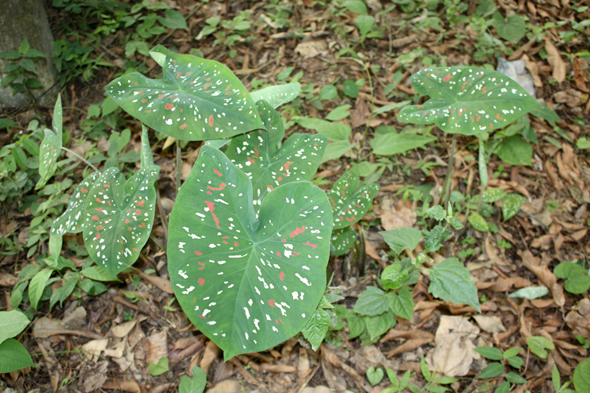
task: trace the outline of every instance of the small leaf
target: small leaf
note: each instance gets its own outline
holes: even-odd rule
[[[477,352],[484,357],[491,360],[501,360],[503,359],[503,355],[501,351],[499,349],[492,347],[482,346],[484,347],[478,347],[474,349]]]
[[[429,269],[431,282],[428,292],[441,299],[459,304],[467,304],[472,306],[479,312],[481,312],[477,295],[477,290],[468,270],[459,262],[457,258],[448,258]]]
[[[293,182],[276,188],[264,198],[257,217],[254,210],[252,185],[246,174],[234,166],[224,154],[214,148],[203,146],[191,173],[179,192],[174,208],[170,216],[168,254],[170,278],[177,299],[190,320],[223,350],[226,360],[237,354],[262,351],[281,343],[300,332],[312,316],[324,293],[332,222],[329,202],[323,191],[308,182]]]
[[[576,263],[572,262],[562,262],[557,265],[554,270],[554,273],[556,277],[564,279],[574,278],[580,275],[584,275],[587,271],[582,266]]]
[[[500,72],[468,66],[469,67],[446,67],[425,69],[420,71],[412,76],[412,84],[418,94],[430,95],[431,99],[421,105],[406,106],[400,112],[398,117],[400,121],[418,124],[427,124],[434,123],[446,132],[467,135],[473,135],[486,131],[490,131],[508,125],[532,109],[539,107],[538,102],[523,89],[519,84]]]
[[[275,109],[279,106],[288,103],[297,97],[301,89],[301,85],[298,83],[289,83],[287,84],[271,86],[249,93],[255,102],[263,100],[270,104]]]
[[[521,15],[515,14],[511,14],[506,21],[498,11],[492,16],[493,25],[497,32],[500,37],[512,43],[517,43],[525,36],[527,29],[524,20]]]
[[[341,141],[337,141],[329,143],[326,148],[323,156],[321,162],[322,163],[332,160],[338,159],[348,151],[355,146],[347,141],[343,140]]]
[[[396,373],[392,370],[388,368],[385,368],[388,378],[392,385],[393,393],[398,392],[399,388],[399,381],[398,381]]]
[[[142,123],[141,146],[141,169],[154,164],[153,157],[148,135],[147,128]]]
[[[378,192],[380,187],[376,184],[368,184],[362,187],[358,188],[359,180],[357,173],[352,170],[345,172],[342,176],[326,194],[332,205],[334,228],[337,229],[348,227],[359,221],[366,213],[370,209],[373,198]]]
[[[72,274],[65,282],[62,286],[53,291],[52,295],[50,299],[50,311],[54,305],[59,301],[61,306],[65,300],[70,296],[76,287],[78,281],[76,277]]]
[[[334,248],[334,255],[337,256],[343,255],[347,253],[353,245],[356,240],[358,235],[356,231],[352,229],[343,229],[339,230],[334,230],[331,238],[331,242]]]
[[[506,381],[504,382],[494,390],[494,393],[509,393],[510,391],[511,386],[510,382]]]
[[[510,137],[505,138],[496,149],[495,152],[501,160],[511,165],[517,166],[518,165],[526,165],[530,166],[532,161],[532,151],[533,153],[532,145],[523,139],[522,139],[520,135],[515,135]]]
[[[507,196],[505,192],[502,188],[499,188],[495,189],[487,189],[484,193],[483,198],[483,202],[488,203],[493,203],[498,201],[501,200]]]
[[[35,367],[30,355],[26,348],[19,342],[13,338],[9,338],[0,344],[0,374],[13,372],[28,367]]]
[[[202,393],[206,387],[207,375],[204,370],[199,367],[194,366],[191,371],[194,377],[190,378],[186,375],[181,378],[179,386],[179,393]]]
[[[86,277],[96,281],[102,281],[106,282],[113,281],[118,281],[116,277],[114,277],[107,272],[99,266],[96,265],[85,268],[80,271],[80,274]]]
[[[19,311],[12,310],[10,311],[4,311],[0,312],[0,343],[4,342],[6,339],[14,337],[21,333],[26,327],[30,322],[28,318],[24,314]]]
[[[169,365],[168,358],[164,357],[161,357],[158,361],[158,363],[150,363],[149,366],[150,373],[152,376],[156,376],[160,375],[169,371]]]
[[[485,379],[494,378],[498,376],[504,372],[504,365],[501,365],[503,364],[496,362],[495,362],[488,364],[485,369],[481,372],[477,378],[481,379]]]
[[[93,172],[84,179],[78,186],[72,195],[66,212],[53,222],[51,229],[53,234],[62,236],[68,232],[77,233],[82,231],[85,220],[84,208],[89,194],[89,191],[94,183],[102,174],[98,172]]]
[[[352,132],[352,128],[343,123],[330,122],[325,120],[305,117],[296,117],[292,119],[300,126],[308,129],[312,129],[326,136],[329,141],[344,141],[348,142]]]
[[[504,222],[511,218],[515,216],[520,210],[522,205],[527,202],[526,198],[519,194],[509,194],[502,200],[502,210]]]
[[[359,15],[356,20],[357,24],[357,25],[362,36],[364,36],[368,34],[372,28],[374,24],[374,17],[373,17],[369,15]]]
[[[338,93],[336,87],[333,85],[326,85],[321,88],[319,96],[320,100],[329,100],[334,98],[337,97]]]
[[[527,382],[523,377],[518,374],[514,372],[509,372],[504,375],[504,376],[506,379],[508,381],[512,383],[519,384],[523,384]]]
[[[360,336],[365,331],[366,327],[364,318],[357,315],[357,314],[353,312],[347,317],[347,321],[349,330],[349,340]]]
[[[405,133],[397,134],[395,133],[378,134],[371,140],[370,144],[373,149],[373,154],[384,155],[394,155],[402,153],[422,147],[429,143],[437,140],[434,136]]]
[[[429,368],[425,361],[423,355],[421,358],[420,365],[420,369],[423,376],[427,381],[428,382],[432,382],[432,376],[430,372]]]
[[[510,365],[511,366],[517,369],[519,369],[524,363],[523,359],[517,356],[509,358],[507,360]]]
[[[328,113],[328,114],[325,118],[326,120],[335,121],[341,120],[349,116],[350,115],[350,111],[349,110],[351,106],[347,104],[346,105],[342,105],[337,107]]]
[[[379,384],[382,380],[384,376],[384,374],[383,369],[379,368],[376,369],[372,366],[367,369],[366,376],[372,386],[375,386]]]
[[[384,313],[390,308],[389,301],[385,292],[378,288],[370,286],[365,289],[365,291],[361,293],[353,308],[354,311],[361,315],[372,316],[376,316]]]
[[[38,304],[45,289],[45,287],[53,271],[52,269],[43,269],[36,274],[31,280],[29,284],[29,296],[31,307],[35,310],[37,310]]]
[[[323,341],[330,325],[330,318],[328,313],[324,309],[319,308],[315,312],[302,331],[303,336],[311,343],[313,351],[317,351],[319,347]]]
[[[165,10],[166,18],[159,17],[158,20],[160,24],[166,27],[174,29],[183,29],[188,31],[188,27],[185,19],[183,15],[179,12],[175,10],[171,9]]]
[[[552,382],[554,389],[555,392],[559,392],[560,391],[561,383],[561,377],[556,365],[554,365],[552,372]]]
[[[537,299],[547,295],[549,291],[547,287],[543,286],[532,286],[528,287],[522,288],[510,294],[509,297],[516,298],[525,298],[531,300]]]
[[[410,321],[411,323],[414,309],[414,304],[412,295],[410,291],[405,287],[399,289],[398,295],[395,299],[392,310],[396,316],[398,316]]]
[[[475,230],[482,232],[489,232],[489,228],[488,224],[484,218],[478,213],[476,212],[472,212],[468,218],[469,223],[470,223]]]
[[[342,92],[346,95],[351,98],[357,98],[359,93],[359,88],[357,84],[354,81],[350,80],[346,80],[345,82],[344,80]]]
[[[547,349],[552,350],[556,349],[552,341],[542,336],[533,336],[526,338],[527,344],[530,350],[536,355],[541,358],[546,359],[548,355]]]
[[[51,130],[45,128],[44,133],[44,138],[41,144],[39,158],[39,170],[40,178],[35,189],[41,189],[53,175],[57,169],[57,161],[61,152],[62,144],[62,137]]]
[[[589,358],[579,363],[574,372],[573,376],[573,380],[574,386],[577,392],[590,392],[590,358]]]
[[[584,275],[579,276],[567,279],[564,286],[566,290],[570,293],[575,294],[583,294],[590,289],[590,276]]]
[[[411,228],[398,228],[392,230],[379,232],[383,237],[385,241],[391,249],[396,255],[400,255],[405,249],[412,251],[416,248],[422,237],[421,231]]]
[[[367,8],[363,1],[357,0],[348,0],[343,4],[345,8],[346,8],[350,11],[357,14],[367,14]]]
[[[443,207],[439,205],[435,205],[427,210],[426,214],[430,217],[431,217],[438,221],[442,221],[447,217],[447,213]]]
[[[146,125],[174,138],[184,140],[225,139],[252,129],[264,129],[254,102],[241,82],[227,67],[217,62],[188,55],[177,54],[159,46],[149,52],[157,58],[163,68],[163,79],[155,80],[149,79],[138,73],[128,73],[116,79],[106,87],[108,95],[126,111]]]
[[[505,359],[509,359],[514,357],[515,356],[519,354],[522,349],[521,347],[518,347],[514,348],[510,348],[506,350],[503,354],[503,358]]]
[[[383,271],[381,275],[382,285],[384,289],[392,289],[394,290],[400,288],[406,280],[408,276],[408,270],[403,270],[401,264],[394,264],[386,267]]]
[[[363,316],[364,322],[371,342],[375,342],[386,332],[395,325],[396,321],[395,317],[390,309],[385,313],[375,316]]]

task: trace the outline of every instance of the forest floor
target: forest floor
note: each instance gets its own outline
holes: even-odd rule
[[[375,155],[371,143],[379,126],[390,126],[400,131],[408,125],[397,121],[398,108],[376,114],[371,111],[403,100],[417,100],[409,76],[428,66],[453,65],[497,66],[496,57],[524,61],[532,78],[537,99],[556,111],[562,120],[554,123],[535,117],[515,131],[533,152],[524,166],[517,156],[524,153],[516,148],[506,155],[489,154],[489,188],[519,194],[528,199],[516,216],[504,222],[499,205],[494,205],[487,220],[495,231],[479,232],[468,225],[430,255],[435,263],[456,256],[467,266],[477,287],[483,313],[431,297],[427,277],[422,276],[412,291],[415,309],[412,320],[401,319],[381,339],[371,344],[348,338],[348,328],[330,334],[316,353],[299,335],[266,352],[240,355],[224,363],[221,350],[191,324],[173,296],[164,250],[168,217],[176,198],[176,149],[166,145],[166,138],[152,138],[156,163],[162,167],[158,183],[163,209],[157,215],[152,235],[133,271],[119,276],[121,283],[106,283],[108,290],[94,297],[79,291],[51,309],[45,300],[34,313],[25,301],[20,307],[35,318],[20,338],[38,366],[0,376],[1,391],[33,392],[176,392],[181,377],[197,365],[206,371],[209,392],[378,392],[392,386],[387,375],[373,387],[366,375],[369,368],[390,370],[399,378],[410,370],[410,382],[421,391],[444,391],[423,377],[420,362],[424,356],[431,369],[458,379],[445,387],[456,392],[491,392],[508,379],[514,392],[553,392],[554,364],[563,382],[570,381],[577,364],[588,357],[590,306],[587,289],[580,294],[569,293],[566,281],[552,273],[560,262],[575,262],[588,272],[590,203],[590,108],[588,75],[590,3],[551,0],[443,1],[366,1],[366,12],[374,18],[374,28],[364,37],[359,34],[359,2],[302,0],[199,2],[178,0],[168,2],[187,19],[188,29],[170,30],[147,40],[150,46],[161,44],[180,53],[196,53],[229,66],[250,90],[296,80],[304,86],[300,97],[280,112],[287,121],[297,115],[323,119],[335,108],[348,104],[350,115],[338,121],[352,126],[351,149],[321,165],[314,182],[326,189],[355,163],[365,178],[382,186],[371,211],[363,218],[364,241],[352,253],[331,259],[332,281],[349,309],[367,285],[376,285],[382,267],[394,260],[379,231],[402,227],[426,228],[422,207],[427,194],[431,204],[439,201],[448,164],[454,165],[452,189],[466,198],[478,196],[477,137],[458,135],[456,155],[450,157],[452,135],[435,128],[427,131],[438,139],[420,149],[394,155]],[[126,52],[134,27],[114,29],[96,40],[95,28],[106,25],[112,9],[86,15],[47,5],[54,38],[94,48],[86,58],[72,56],[71,72],[80,71],[63,86],[64,128],[70,130],[69,148],[87,157],[108,153],[110,132],[130,128],[133,136],[122,152],[138,151],[141,130],[138,122],[122,112],[100,116],[105,85],[131,66],[155,79],[161,70],[151,58]],[[10,297],[19,272],[47,250],[47,235],[31,242],[31,233],[39,234],[39,221],[57,217],[56,209],[41,218],[29,209],[21,210],[22,202],[36,191],[22,187],[20,197],[4,200],[0,220],[0,284],[5,292],[0,308],[10,310]],[[50,125],[51,109],[39,108],[4,112],[2,117],[14,120],[18,126],[0,130],[0,145],[9,144],[34,119]],[[493,378],[477,378],[490,362],[472,348],[490,345],[503,351],[519,347],[523,365],[514,369],[506,360]],[[81,236],[64,237],[64,255],[81,267],[84,257]],[[198,153],[199,143],[191,142],[183,148],[182,179],[186,179]],[[531,300],[507,296],[520,288],[547,286],[548,294]],[[530,337],[544,337],[554,344],[543,358],[526,343]],[[167,357],[170,370],[158,376],[150,375],[148,365]],[[83,173],[80,167],[58,178],[74,177],[72,191]],[[342,93],[347,80],[360,87],[357,95]],[[490,138],[501,144],[509,134],[505,131]],[[292,121],[286,135],[302,129]],[[99,56],[112,67],[88,61]],[[198,36],[206,25],[212,26],[210,35]],[[223,22],[213,26],[215,16]]]

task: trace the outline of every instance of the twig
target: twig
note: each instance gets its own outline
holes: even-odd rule
[[[68,152],[76,157],[87,165],[94,169],[95,171],[100,172],[95,166],[79,155],[73,151],[67,148],[62,146],[61,149],[65,150],[64,151]]]
[[[456,148],[456,134],[453,134],[452,139],[450,155],[448,167],[446,176],[443,188],[443,194],[444,198],[443,209],[447,209],[450,197],[450,192],[454,162],[454,156]]]

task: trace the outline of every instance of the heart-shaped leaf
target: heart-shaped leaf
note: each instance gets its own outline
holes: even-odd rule
[[[61,152],[62,144],[62,106],[61,97],[59,94],[54,108],[53,123],[52,121],[53,130],[45,129],[44,132],[44,138],[41,144],[39,155],[39,170],[40,178],[34,189],[41,189],[53,175],[57,168],[57,161]]]
[[[383,369],[379,368],[375,369],[375,368],[371,366],[367,370],[366,374],[369,381],[372,386],[375,386],[380,383],[384,376],[384,372]]]
[[[264,100],[270,104],[274,108],[291,101],[298,96],[302,86],[298,83],[290,83],[288,84],[270,86],[250,93],[252,99],[256,102]]]
[[[359,188],[359,179],[358,175],[353,169],[343,174],[341,178],[335,182],[331,190],[326,193],[332,205],[334,221],[334,228],[337,229],[348,227],[359,221],[370,208],[373,198],[379,191],[380,187],[376,184],[369,184]]]
[[[161,357],[158,361],[157,363],[150,363],[149,366],[150,374],[153,376],[157,376],[169,371],[169,365],[168,358],[164,357]]]
[[[223,139],[251,130],[264,128],[256,110],[255,103],[239,79],[225,66],[217,62],[188,55],[176,54],[158,45],[151,52],[163,68],[163,78],[156,80],[149,79],[138,73],[125,74],[109,84],[106,89],[111,98],[130,114],[150,127],[177,139],[188,140]]]
[[[193,367],[191,371],[194,377],[190,378],[186,375],[181,378],[179,385],[179,393],[202,393],[206,386],[207,374],[204,370],[199,367]]]
[[[150,234],[154,217],[156,198],[155,184],[160,168],[154,164],[141,169],[127,181],[117,168],[109,168],[93,185],[89,192],[85,207],[84,240],[89,254],[96,263],[101,266],[114,277],[122,270],[132,265],[137,259]]]
[[[418,124],[425,124],[436,123],[444,132],[472,135],[506,126],[531,110],[539,106],[536,100],[531,96],[516,82],[500,72],[472,67],[442,67],[422,70],[412,76],[412,83],[417,92],[432,97],[422,105],[405,106],[399,113],[399,120],[406,122]]]
[[[357,238],[357,232],[352,229],[343,229],[339,230],[333,230],[331,241],[334,248],[333,252],[335,256],[338,256],[346,254],[352,246]]]
[[[84,212],[85,204],[91,188],[94,183],[102,174],[99,172],[94,172],[89,175],[78,185],[71,198],[67,210],[58,218],[52,223],[52,234],[58,235],[62,236],[68,232],[76,233],[81,232],[86,218]]]
[[[429,287],[429,291],[432,295],[441,299],[459,304],[467,304],[473,306],[479,313],[481,310],[477,295],[477,291],[469,272],[463,264],[459,263],[457,258],[448,258],[429,269],[431,282]]]
[[[527,199],[523,196],[519,194],[508,194],[502,202],[502,210],[504,222],[515,216],[519,212],[522,205],[527,202]]]
[[[321,160],[327,141],[323,135],[296,134],[292,136],[279,148],[279,144],[284,135],[284,127],[279,114],[266,101],[257,101],[257,108],[266,127],[267,131],[259,130],[233,138],[226,152],[228,158],[253,181],[254,205],[259,206],[265,195],[273,189],[281,185],[300,180],[310,180],[316,172]]]
[[[324,292],[332,221],[329,202],[323,191],[308,182],[295,182],[278,187],[264,198],[257,219],[252,200],[252,184],[246,175],[232,164],[222,152],[204,145],[191,173],[181,188],[171,215],[168,254],[170,278],[177,299],[191,321],[220,347],[224,350],[226,360],[237,354],[267,350],[298,333],[312,316]]]

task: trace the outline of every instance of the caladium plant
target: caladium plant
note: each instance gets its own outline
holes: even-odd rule
[[[330,204],[324,192],[309,182],[298,181],[279,186],[263,199],[257,216],[253,204],[253,188],[251,180],[221,152],[214,148],[204,145],[188,179],[181,188],[170,218],[168,257],[170,278],[177,299],[190,320],[222,349],[226,360],[238,354],[266,350],[297,334],[312,316],[323,294],[326,283],[326,268],[330,251],[330,234],[332,230],[332,218]]]
[[[146,127],[142,128],[142,149],[141,156],[142,168],[126,181],[124,175],[120,173],[118,168],[109,168],[103,173],[94,172],[85,178],[75,191],[66,212],[52,224],[52,234],[62,235],[68,232],[82,232],[90,257],[113,277],[136,261],[150,234],[155,211],[156,197],[155,183],[160,170],[159,166],[154,165]]]
[[[107,92],[111,98],[130,114],[145,124],[176,139],[189,140],[222,139],[256,129],[265,129],[256,109],[255,102],[239,79],[225,66],[218,62],[189,55],[183,55],[172,52],[161,46],[157,46],[149,52],[163,69],[163,78],[156,80],[150,79],[138,73],[130,73],[117,78],[107,86]]]
[[[35,188],[38,189],[42,188],[53,175],[57,168],[57,161],[62,149],[63,120],[61,95],[58,95],[54,110],[52,125],[53,130],[47,129],[44,130],[44,138],[41,144],[39,158],[39,170],[40,178]]]
[[[360,220],[367,212],[370,209],[373,199],[379,191],[380,187],[376,184],[368,184],[359,188],[360,179],[355,170],[349,170],[341,176],[341,178],[335,182],[331,190],[326,193],[331,203],[332,207],[334,226],[334,231],[332,235],[332,244],[334,248],[334,255],[344,255],[350,248],[356,239],[356,232],[351,229],[344,229],[351,226]]]
[[[400,121],[418,124],[429,124],[434,123],[445,132],[467,135],[474,135],[506,126],[533,109],[537,108],[541,105],[523,88],[516,81],[497,71],[466,66],[446,67],[424,69],[413,75],[411,79],[413,86],[417,93],[432,97],[423,104],[404,107],[400,112],[398,117]]]
[[[253,181],[253,204],[258,208],[267,193],[277,187],[294,181],[309,180],[314,176],[320,163],[328,140],[322,135],[297,134],[293,135],[280,146],[285,131],[281,117],[273,107],[263,99],[256,104],[261,118],[265,124],[266,130],[259,130],[235,137],[231,141],[226,152],[227,157]]]

